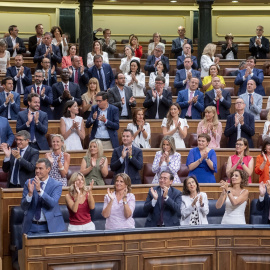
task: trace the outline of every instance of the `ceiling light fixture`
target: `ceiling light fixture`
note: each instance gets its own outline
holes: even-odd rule
[[[233,0],[232,3],[238,3],[238,1],[237,0]]]
[[[174,3],[178,2],[176,1],[178,0],[172,0],[169,2]]]

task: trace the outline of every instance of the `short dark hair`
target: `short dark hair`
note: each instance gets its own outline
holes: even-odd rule
[[[97,98],[97,96],[101,96],[102,98],[102,100],[108,100],[108,93],[103,91],[101,91],[97,93],[96,96]]]
[[[35,30],[36,29],[41,25],[43,26],[43,24],[38,24],[35,26]]]
[[[41,163],[45,163],[45,167],[48,168],[52,169],[51,168],[51,161],[50,163],[49,159],[45,158],[39,158],[36,163],[37,164]]]
[[[123,72],[117,72],[115,76],[115,80],[118,80],[118,76],[121,74],[125,75],[124,74]]]
[[[160,176],[164,173],[168,173],[170,176],[170,181],[173,181],[174,179],[174,175],[170,172],[166,170],[165,170],[161,172],[160,175]]]
[[[125,128],[122,133],[123,134],[125,132],[129,132],[134,138],[134,132],[130,129]]]
[[[165,83],[165,78],[162,76],[158,76],[160,75],[156,76],[155,81],[155,82],[158,81],[163,81],[161,82]]]
[[[66,117],[70,117],[71,115],[69,110],[68,109],[72,107],[76,102],[75,100],[68,100],[65,104],[63,111],[63,116]]]
[[[138,60],[134,59],[130,62],[130,67],[132,63],[136,63],[137,65],[137,69],[135,73],[136,75],[140,74],[140,68],[141,70],[140,63]],[[129,76],[131,73],[131,68],[130,71],[128,72]]]
[[[196,190],[198,194],[200,191],[200,189],[198,181],[195,175],[190,175],[192,176],[188,176],[187,179],[186,177],[183,183],[183,195],[190,195],[190,191],[188,189],[187,185],[187,181],[191,178],[195,181],[197,186]]]
[[[9,26],[8,31],[10,35],[11,30],[12,32],[13,30],[13,28],[17,27],[17,25],[13,25]]]
[[[6,85],[7,81],[12,80],[13,82],[13,78],[9,76],[7,77],[5,77],[2,81],[2,85]]]
[[[103,62],[103,58],[102,55],[95,55],[93,59],[94,63],[96,61],[94,60],[101,58]]]
[[[106,27],[103,31],[103,33],[104,35],[106,31],[110,31],[111,33],[111,30],[107,28]]]
[[[250,56],[246,59],[248,60],[252,60],[253,58],[255,65],[256,63],[256,58],[254,56]]]
[[[263,142],[261,149],[262,150],[260,151],[265,153],[266,149],[266,146],[269,145],[270,145],[270,138],[266,138]]]
[[[30,102],[31,102],[33,97],[37,97],[40,98],[40,96],[36,93],[30,93],[29,95],[28,93],[27,101]]]
[[[52,30],[50,31],[53,36],[54,37],[55,37],[54,34],[55,30],[57,30],[58,29],[60,33],[61,37],[63,33],[63,32],[60,26],[54,26],[50,29]]]
[[[201,138],[201,137],[206,139],[208,143],[211,141],[211,137],[207,134],[206,133],[202,133],[198,135],[198,139]]]
[[[13,58],[20,57],[23,59],[23,55],[22,54],[18,54]]]

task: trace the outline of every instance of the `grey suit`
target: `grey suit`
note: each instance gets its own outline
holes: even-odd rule
[[[253,115],[254,116],[254,120],[260,120],[260,115],[262,108],[262,97],[260,94],[254,93],[253,96],[253,103],[249,108],[249,96],[247,92],[243,94],[239,96],[239,97],[243,99],[246,105],[245,109],[245,113],[246,112]]]
[[[121,97],[117,86],[116,86],[112,88],[108,91],[108,93],[109,97],[108,102],[113,105],[117,107],[119,110],[119,117],[121,120],[122,106]],[[130,99],[133,95],[132,89],[130,87],[124,86],[125,96],[125,100],[127,105],[128,117],[130,119],[132,118],[131,107],[135,107],[136,105],[136,101],[135,101],[131,103],[129,101]]]

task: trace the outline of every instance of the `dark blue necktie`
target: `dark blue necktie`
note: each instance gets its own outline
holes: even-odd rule
[[[16,185],[18,184],[18,176],[19,166],[19,162],[20,161],[16,160],[13,172],[13,184]],[[20,156],[24,150],[20,149]]]
[[[38,196],[38,200],[36,208],[35,217],[36,220],[38,221],[40,219],[41,213],[42,204],[42,200],[41,196]],[[40,184],[40,188],[43,189],[44,182],[41,181]]]
[[[99,82],[101,91],[104,91],[103,77],[101,71],[101,69],[98,69],[99,77]]]
[[[251,106],[251,98],[252,94],[248,94],[249,96],[249,110]]]
[[[35,124],[34,117],[34,113],[33,112],[31,113],[33,116],[33,118],[30,124],[30,130],[31,142],[35,141],[34,140],[35,132]]]
[[[20,94],[21,94],[22,90],[21,92],[21,76],[19,76],[17,82],[16,86],[17,84],[17,93]],[[17,73],[18,73],[20,69],[18,67],[17,69]]]
[[[128,162],[129,164],[128,157],[129,159],[128,155],[128,151],[126,151],[126,155],[124,161],[125,166],[124,171],[125,174],[128,174]]]
[[[8,120],[8,111],[10,104],[9,102],[5,110],[5,116]],[[6,99],[8,97],[9,93],[6,93]]]

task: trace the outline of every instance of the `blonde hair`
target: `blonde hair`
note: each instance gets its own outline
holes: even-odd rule
[[[161,151],[162,155],[164,153],[163,146],[164,141],[168,141],[168,142],[170,145],[171,149],[170,154],[174,154],[176,151],[176,149],[174,137],[170,136],[164,136],[162,139],[162,140],[160,144]]]
[[[79,175],[80,176],[81,176],[84,182],[84,185],[83,190],[86,192],[88,192],[88,188],[86,187],[86,183],[84,175],[80,172],[74,172],[71,176],[68,184],[69,184],[70,188],[69,186],[69,192],[71,196],[74,196],[77,192],[75,187],[75,183]]]
[[[64,152],[66,152],[66,147],[64,137],[60,134],[51,134],[51,137],[52,141],[54,137],[56,137],[60,138],[60,139],[63,144],[61,147],[61,151]]]
[[[216,112],[216,107],[214,106],[207,106],[204,111],[205,112],[212,112],[214,114],[213,121],[213,126],[217,129],[219,123],[218,119],[217,110]],[[204,125],[206,126],[207,125],[207,121],[205,117],[204,117],[203,121],[202,119]]]
[[[90,79],[87,85],[88,91],[87,89],[87,94],[89,97],[96,96],[97,93],[100,92],[99,80],[98,82],[97,78],[94,78],[94,77]],[[96,83],[96,91],[95,89],[94,94],[91,94],[90,85],[90,84],[92,81],[95,85]]]
[[[214,55],[216,51],[216,45],[212,43],[208,43],[205,47],[203,51],[202,55],[207,55],[211,57],[214,57]]]
[[[103,150],[103,146],[101,141],[98,139],[94,139],[90,141],[88,149],[86,153],[86,157],[87,155],[90,159],[91,158],[90,147],[91,144],[94,143],[97,145],[98,151],[98,158],[102,157],[104,152]]]

